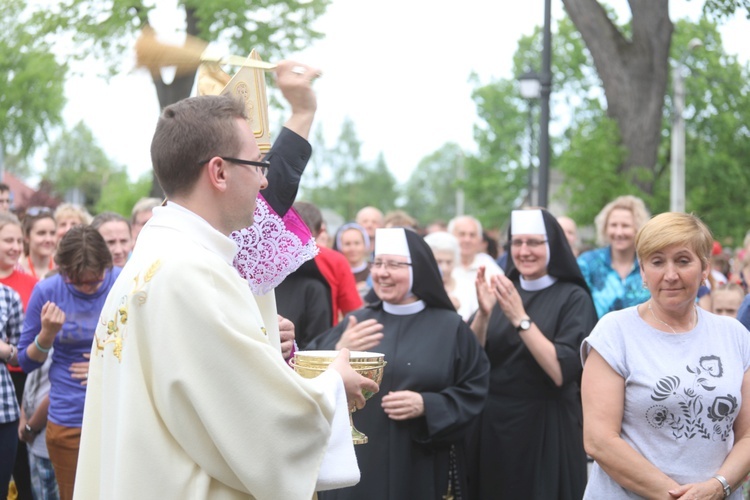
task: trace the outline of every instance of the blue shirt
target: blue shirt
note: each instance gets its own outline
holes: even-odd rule
[[[58,274],[40,281],[33,290],[28,306],[19,345],[19,364],[27,373],[41,367],[43,363],[39,363],[29,358],[26,351],[27,346],[34,342],[35,337],[41,330],[41,309],[47,301],[53,302],[65,312],[65,322],[60,332],[56,335],[53,345],[52,362],[49,373],[50,385],[50,401],[48,418],[53,423],[67,427],[81,427],[85,400],[86,386],[80,384],[80,380],[72,378],[69,369],[71,363],[85,361],[83,355],[91,352],[94,333],[100,318],[100,314],[109,291],[122,268],[116,267],[105,273],[104,281],[98,290],[91,295],[79,291],[71,284],[65,282],[62,276]]]
[[[611,253],[611,246],[592,250],[579,255],[577,261],[583,275],[591,291],[593,301],[599,318],[609,312],[637,305],[649,299],[651,294],[648,289],[643,288],[637,256],[634,260],[633,267],[625,279],[621,278],[617,271],[612,268]]]
[[[750,295],[747,295],[744,299],[738,311],[737,315],[737,319],[750,331]]]

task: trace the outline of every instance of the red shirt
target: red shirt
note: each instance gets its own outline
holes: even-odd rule
[[[13,289],[19,293],[22,301],[24,312],[26,311],[26,308],[30,298],[32,291],[38,280],[32,276],[16,269],[14,269],[10,275],[4,278],[0,278],[0,283],[1,283]]]
[[[329,282],[332,296],[333,327],[339,322],[339,318],[349,312],[360,308],[363,303],[358,291],[349,263],[343,254],[325,247],[318,246],[319,252],[314,260],[324,278]]]

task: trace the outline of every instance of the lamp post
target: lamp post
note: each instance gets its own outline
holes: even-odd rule
[[[540,79],[541,89],[540,126],[539,159],[538,206],[546,208],[548,204],[548,195],[550,156],[549,126],[550,116],[550,97],[552,84],[551,65],[551,0],[545,0],[545,7],[543,37],[542,64]]]
[[[518,77],[520,94],[527,101],[528,105],[529,148],[528,149],[529,160],[528,171],[528,205],[533,206],[535,205],[534,199],[535,189],[534,163],[533,159],[534,155],[534,136],[533,111],[534,101],[540,98],[541,94],[541,84],[539,75],[531,70],[529,70]]]
[[[684,81],[687,70],[685,63],[688,54],[694,49],[703,45],[701,40],[694,38],[688,44],[687,49],[680,59],[673,71],[673,105],[671,137],[670,188],[670,212],[685,212],[685,121],[683,116],[685,104],[685,94]]]

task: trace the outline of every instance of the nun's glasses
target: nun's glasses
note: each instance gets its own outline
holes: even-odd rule
[[[395,271],[399,269],[407,267],[412,265],[411,263],[391,261],[383,261],[377,260],[370,263],[370,269],[376,269],[383,268],[388,271],[391,272]]]
[[[525,243],[528,248],[536,248],[540,246],[545,244],[548,240],[531,239],[525,240],[515,239],[511,241],[511,246],[517,248],[521,248]]]

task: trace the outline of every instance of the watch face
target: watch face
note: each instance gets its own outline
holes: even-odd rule
[[[524,331],[529,329],[531,325],[531,321],[527,319],[523,319],[525,320],[521,320],[521,321],[518,328],[519,330]]]

